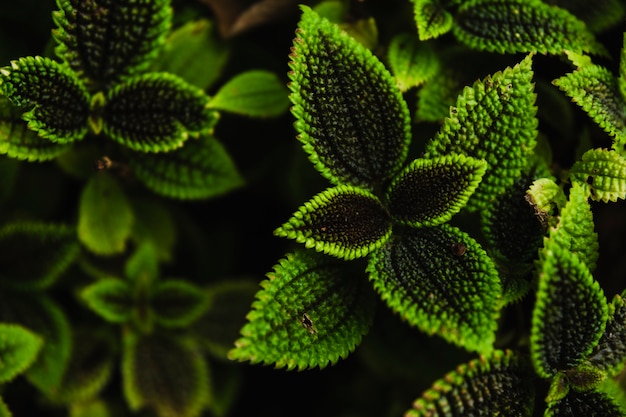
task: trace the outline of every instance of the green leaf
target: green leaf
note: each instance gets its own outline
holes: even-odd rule
[[[90,179],[83,190],[80,198],[78,220],[78,236],[82,243],[91,251],[99,255],[111,255],[123,252],[132,230],[134,215],[131,207],[123,191],[115,178],[105,172],[99,172]]]
[[[136,411],[145,408],[153,409],[159,417],[197,417],[205,406],[211,401],[210,394],[209,371],[205,360],[194,342],[188,338],[174,337],[163,334],[139,335],[127,332],[124,336],[122,363],[122,371],[124,394],[131,410]]]
[[[158,281],[155,283],[151,297],[151,303],[155,313],[155,320],[157,324],[166,327],[186,327],[190,325],[202,315],[206,309],[208,300],[205,292],[192,283],[179,280],[171,280]]]
[[[446,10],[439,0],[412,0],[414,4],[414,11],[419,37],[423,41],[429,39],[436,38],[450,31],[454,24],[454,19],[451,13]]]
[[[570,171],[569,175],[572,181],[576,181],[587,184],[592,200],[607,202],[626,198],[626,161],[618,152],[604,149],[590,149],[582,155],[582,158],[574,164]]]
[[[416,121],[440,122],[450,115],[450,109],[455,103],[461,88],[456,72],[448,68],[441,70],[425,83],[417,92],[418,96],[417,109],[415,115]]]
[[[273,117],[278,116],[285,112],[289,106],[288,91],[281,80],[274,73],[264,70],[251,70],[237,75],[224,84],[211,99],[208,104],[208,108],[254,117]]]
[[[468,350],[484,352],[491,350],[495,337],[496,323],[499,313],[501,288],[494,264],[477,242],[467,234],[451,226],[445,225],[415,229],[397,229],[384,246],[371,255],[367,269],[374,286],[388,306],[410,324],[429,334],[436,334],[451,342]]]
[[[296,118],[295,127],[312,163],[321,174],[334,184],[346,183],[371,190],[393,176],[401,167],[406,157],[411,136],[408,109],[392,76],[371,52],[327,20],[320,17],[310,9],[302,6],[303,13],[292,49],[290,67],[292,112]]]
[[[58,57],[64,60],[71,68],[92,85],[95,90],[107,88],[126,76],[146,70],[150,62],[156,55],[158,50],[169,30],[172,13],[169,0],[136,1],[132,0],[121,0],[114,2],[99,0],[88,1],[76,0],[57,0],[59,11],[52,13],[57,29],[53,31],[53,35],[58,44],[55,51]]]
[[[5,383],[10,381],[30,367],[35,361],[43,345],[43,341],[39,336],[27,329],[19,325],[0,323],[0,383]]]
[[[618,81],[608,69],[598,65],[586,65],[573,72],[554,80],[553,84],[557,86],[578,105],[605,131],[615,138],[616,149],[622,150],[626,144],[626,103],[620,92]]]
[[[107,321],[115,323],[125,323],[131,318],[135,304],[133,296],[133,290],[127,281],[116,279],[102,279],[88,286],[81,291],[80,295],[90,309]]]
[[[388,208],[394,221],[415,227],[426,226],[433,226],[444,223],[450,220],[452,216],[462,209],[478,185],[487,168],[487,164],[483,161],[460,155],[450,155],[432,159],[416,159],[394,178],[389,187],[387,195]]]
[[[0,417],[10,417],[14,416],[12,414],[3,400],[1,396],[0,399]]]
[[[22,221],[5,224],[0,230],[0,264],[2,268],[0,274],[0,282],[16,288],[29,289],[40,289],[48,287],[64,274],[79,256],[80,250],[75,229],[64,225]]]
[[[567,204],[567,198],[560,185],[559,185],[551,178],[540,178],[533,182],[527,190],[527,198],[530,204],[532,204],[539,215],[546,217],[550,216],[551,214],[556,208],[561,209]]]
[[[619,89],[622,98],[626,98],[626,33],[624,33],[622,47],[620,52],[619,65],[619,75],[617,79]]]
[[[625,12],[624,4],[618,0],[601,0],[593,2],[586,0],[547,0],[546,3],[558,6],[567,10],[576,16],[585,23],[590,31],[597,33],[604,31],[618,24],[622,23]]]
[[[150,70],[156,72],[169,72],[179,76],[191,84],[206,90],[218,79],[230,55],[230,48],[228,44],[219,39],[213,22],[206,18],[186,23],[169,34],[158,57],[152,63]]]
[[[350,264],[310,251],[300,251],[288,255],[281,261],[261,284],[263,289],[259,291],[247,317],[249,321],[241,330],[241,338],[235,342],[235,348],[228,353],[230,359],[255,363],[274,364],[277,368],[302,369],[317,367],[322,368],[348,356],[360,342],[372,323],[375,304],[375,296],[364,277],[349,269]]]
[[[71,145],[67,144],[61,144],[46,140],[38,136],[36,132],[28,129],[26,124],[21,118],[21,111],[16,107],[11,104],[7,98],[0,96],[0,154],[13,158],[30,162],[41,162],[53,159],[67,151]]]
[[[540,254],[539,281],[535,305],[532,318],[531,339],[531,355],[535,369],[538,375],[544,378],[550,378],[560,371],[575,368],[590,354],[604,332],[608,308],[602,289],[592,276],[585,264],[580,261],[578,257],[552,240],[547,239]]]
[[[156,248],[150,241],[147,240],[140,243],[124,265],[125,277],[135,283],[144,283],[149,287],[151,287],[151,283],[158,278],[160,274],[159,269],[159,265]]]
[[[512,351],[500,351],[496,350],[487,356],[472,360],[466,364],[460,365],[456,370],[449,373],[443,378],[437,381],[413,404],[413,408],[406,413],[406,417],[505,416],[529,417],[532,415],[535,397],[534,387],[532,383],[532,369],[526,361]]]
[[[433,77],[440,71],[440,62],[434,50],[428,43],[422,42],[415,36],[405,33],[394,36],[389,46],[388,53],[388,62],[396,81],[398,87],[403,93],[411,88],[419,86]]]
[[[554,403],[549,404],[543,417],[591,416],[614,417],[624,417],[626,414],[615,401],[606,394],[596,391],[578,392],[574,390],[570,390],[568,394],[562,399]]]
[[[28,123],[28,128],[37,133],[40,137],[62,145],[83,139],[88,130],[88,120],[90,108],[90,99],[87,91],[76,75],[67,68],[48,58],[37,56],[21,58],[11,62],[10,66],[0,69],[0,94],[4,95],[15,105],[25,111],[21,117]]]
[[[293,239],[309,248],[348,260],[363,257],[381,246],[391,236],[391,220],[387,211],[375,195],[363,189],[345,185],[341,185],[326,190],[318,194],[298,209],[289,220],[273,233],[277,236]]]
[[[154,198],[138,198],[136,197],[132,199],[133,212],[142,214],[135,219],[133,226],[132,237],[135,244],[139,247],[144,241],[148,241],[154,246],[159,261],[163,261],[167,262],[172,260],[174,248],[177,240],[177,230],[174,218],[171,211],[167,206]]]
[[[623,370],[626,359],[626,304],[624,300],[620,295],[616,295],[608,307],[608,318],[604,332],[598,343],[594,346],[593,350],[587,359],[591,365],[606,372],[610,375],[614,376]]]
[[[562,54],[565,49],[577,52],[587,52],[606,55],[606,48],[599,44],[583,22],[564,9],[548,5],[539,0],[470,0],[462,3],[455,17],[453,32],[460,41],[475,49],[501,53],[536,52],[547,54]]]
[[[103,134],[134,151],[145,152],[168,152],[180,147],[190,136],[211,133],[219,115],[216,112],[207,108],[208,96],[200,89],[187,83],[182,79],[170,73],[149,73],[129,78],[107,91],[102,117]]]
[[[583,362],[581,365],[571,370],[565,371],[568,385],[573,389],[580,392],[594,390],[598,388],[606,378],[606,373],[602,370],[592,365]]]
[[[130,158],[131,169],[134,175],[151,190],[158,194],[168,197],[180,199],[205,199],[215,197],[231,191],[241,186],[243,181],[232,159],[225,148],[217,139],[210,135],[202,135],[199,139],[187,141],[181,149],[163,154],[154,154],[131,153]]]
[[[530,54],[520,63],[477,82],[471,87],[466,87],[458,99],[456,107],[451,108],[450,114],[433,140],[426,145],[426,157],[442,156],[452,153],[462,154],[487,161],[489,166],[479,186],[466,206],[472,210],[489,205],[520,177],[536,144],[537,128],[536,110],[532,79],[532,57]]]

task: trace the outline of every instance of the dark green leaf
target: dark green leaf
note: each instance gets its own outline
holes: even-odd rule
[[[285,112],[289,106],[288,91],[281,80],[274,73],[264,70],[251,70],[237,75],[221,87],[208,103],[208,108],[254,117],[273,117],[278,116]]]
[[[392,217],[396,222],[414,227],[425,226],[433,226],[447,222],[455,214],[462,209],[478,185],[487,168],[487,164],[483,161],[461,155],[451,155],[432,159],[416,159],[394,178],[387,193],[388,208]]]
[[[158,281],[155,283],[151,297],[151,303],[155,313],[155,320],[157,324],[166,327],[186,327],[190,325],[202,315],[206,309],[208,300],[205,292],[192,283],[179,280],[173,280]]]
[[[143,283],[148,287],[152,287],[151,283],[160,276],[158,258],[156,248],[149,240],[145,240],[138,245],[136,249],[127,261],[124,268],[125,276],[134,283]]]
[[[364,277],[348,268],[351,264],[311,251],[301,251],[287,255],[261,285],[263,289],[259,291],[247,317],[249,321],[241,330],[241,338],[236,341],[234,349],[229,352],[230,359],[255,363],[273,364],[278,368],[282,367],[302,369],[317,367],[322,368],[348,356],[360,342],[372,323],[375,304],[375,296]]]
[[[574,164],[569,173],[571,180],[587,184],[590,195],[593,200],[607,202],[626,198],[626,160],[618,152],[604,149],[591,149],[584,153],[581,159]]]
[[[619,0],[600,0],[592,2],[585,0],[546,0],[545,2],[562,8],[567,10],[581,20],[585,22],[590,31],[595,33],[603,31],[623,22],[625,11],[624,3]]]
[[[391,220],[386,209],[376,197],[368,191],[356,187],[341,185],[326,190],[316,195],[296,211],[289,221],[273,232],[278,236],[293,239],[309,248],[348,260],[363,257],[372,251],[380,247],[389,237],[391,233]]]
[[[27,329],[19,325],[0,323],[0,383],[5,383],[10,381],[30,367],[35,362],[44,342],[39,336]]]
[[[18,288],[31,289],[48,287],[67,271],[79,255],[80,249],[76,236],[76,232],[73,228],[63,225],[32,222],[16,222],[7,224],[0,229],[0,263],[2,267],[0,271],[0,282]]]
[[[619,75],[617,79],[619,89],[621,93],[621,97],[626,99],[626,33],[624,33],[622,46],[620,54],[619,63]]]
[[[0,69],[0,94],[4,95],[15,105],[25,111],[21,117],[28,122],[28,128],[36,133],[41,137],[59,144],[67,144],[81,139],[87,134],[90,103],[89,94],[83,85],[69,69],[48,58],[38,56],[21,58],[11,62],[11,66]]]
[[[138,247],[142,242],[149,241],[154,247],[159,261],[171,261],[177,238],[177,231],[174,218],[170,210],[163,204],[154,198],[133,198],[132,202],[133,208],[133,212],[142,214],[135,219],[133,227],[132,236],[134,242]]]
[[[396,230],[384,246],[371,255],[367,269],[374,286],[388,306],[410,324],[429,334],[436,334],[453,343],[469,350],[490,351],[495,338],[496,322],[499,313],[501,288],[494,264],[477,242],[468,235],[455,228],[445,224],[437,227]]]
[[[612,303],[608,305],[608,318],[604,332],[598,343],[594,346],[593,350],[587,359],[594,366],[605,371],[610,375],[615,375],[623,370],[626,359],[626,304],[624,300],[620,295],[616,295],[613,299]]]
[[[135,304],[133,296],[133,290],[129,283],[123,280],[117,279],[102,279],[88,286],[81,291],[80,295],[90,309],[109,322],[120,323],[126,323],[131,317]]]
[[[527,362],[511,351],[495,351],[486,357],[480,357],[460,366],[438,381],[413,404],[413,408],[406,413],[405,417],[433,417],[492,416],[530,417],[533,410],[535,395],[532,379],[532,369]]]
[[[292,111],[296,119],[295,127],[314,166],[334,184],[346,183],[371,189],[393,176],[401,167],[406,157],[411,136],[408,110],[394,79],[375,56],[366,48],[340,30],[337,26],[322,18],[307,7],[303,7],[303,12],[292,51],[290,66],[290,98],[294,105]]]
[[[564,50],[602,54],[606,54],[605,48],[599,44],[584,23],[566,10],[548,5],[539,0],[470,0],[462,3],[455,17],[456,23],[453,27],[453,32],[459,40],[475,49],[502,53],[531,52],[562,54]]]
[[[241,186],[244,182],[228,152],[217,139],[210,135],[202,135],[198,140],[188,140],[181,149],[163,154],[156,154],[130,153],[130,163],[133,174],[150,189],[156,193],[168,197],[182,199],[204,199],[219,196]]]
[[[108,88],[123,77],[145,70],[169,31],[171,17],[170,0],[153,0],[149,1],[119,0],[114,2],[103,0],[57,0],[59,10],[52,15],[58,28],[52,32],[58,44],[56,54],[69,64],[71,68],[92,84],[94,89]]]
[[[575,368],[590,354],[604,332],[607,315],[607,304],[602,290],[589,271],[585,264],[581,262],[577,256],[550,239],[547,239],[540,254],[539,281],[536,302],[532,316],[531,343],[531,354],[537,374],[544,378],[550,378],[560,371]]]
[[[585,362],[574,369],[570,370],[564,372],[567,380],[567,384],[573,389],[580,392],[594,390],[599,387],[607,376],[604,371],[588,363]]]
[[[414,4],[414,12],[420,41],[438,37],[448,32],[452,29],[454,22],[452,14],[446,10],[439,0],[412,0]]]
[[[476,82],[471,88],[467,86],[458,99],[456,107],[451,109],[450,116],[432,141],[427,144],[426,157],[441,156],[456,153],[486,160],[489,165],[481,183],[470,200],[467,207],[473,210],[490,204],[519,178],[531,155],[536,144],[537,126],[535,99],[533,88],[532,56],[528,55],[521,63]]]
[[[624,417],[626,414],[615,401],[606,394],[596,391],[578,392],[574,390],[570,390],[568,394],[562,399],[549,405],[544,415],[546,417],[592,416],[603,417]]]
[[[211,400],[209,377],[209,371],[205,360],[194,342],[186,338],[169,336],[161,334],[142,335],[127,333],[124,337],[122,364],[122,374],[125,397],[131,409],[135,411],[145,408],[153,409],[159,417],[194,417],[199,415],[201,411]]]
[[[107,91],[102,117],[103,133],[113,140],[122,144],[132,150],[142,152],[166,152],[181,147],[190,136],[211,133],[218,117],[216,112],[207,108],[208,96],[200,89],[187,83],[177,76],[167,73],[148,73],[126,79],[123,83]]]
[[[0,417],[10,417],[14,416],[12,414],[3,400],[1,396],[0,399]]]
[[[18,182],[21,164],[19,161],[0,155],[0,176],[3,180],[2,185],[0,188],[0,205],[5,205],[11,198],[14,193],[16,186]]]
[[[439,60],[430,44],[424,42],[420,42],[416,36],[404,33],[398,35],[393,38],[389,46],[388,57],[389,66],[392,71],[399,89],[404,92],[413,87],[417,87],[429,79],[435,76],[440,69],[440,64]]]

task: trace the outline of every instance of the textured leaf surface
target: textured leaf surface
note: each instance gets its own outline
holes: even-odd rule
[[[217,112],[205,108],[209,99],[202,90],[185,82],[181,78],[168,73],[150,73],[126,79],[123,84],[119,84],[107,92],[103,114],[103,134],[135,151],[146,152],[166,152],[181,147],[189,137],[211,132],[218,118]]]
[[[152,306],[155,311],[155,322],[165,327],[186,327],[199,318],[206,309],[208,300],[205,292],[192,283],[180,280],[176,280],[171,279],[157,282],[154,287],[151,299]]]
[[[91,251],[100,255],[111,255],[123,252],[132,229],[134,215],[130,205],[120,186],[115,179],[107,173],[101,172],[93,176],[86,185],[82,192],[79,205],[78,228],[78,236],[82,243]]]
[[[393,38],[389,46],[388,55],[388,60],[390,68],[396,80],[397,85],[400,90],[404,92],[413,87],[417,87],[435,75],[440,69],[440,63],[433,49],[428,43],[422,42],[414,35],[404,33],[398,35]]]
[[[443,378],[437,381],[413,404],[413,408],[406,413],[406,417],[502,416],[531,417],[535,396],[534,388],[528,379],[532,377],[532,368],[524,361],[511,351],[495,351],[486,357],[480,357],[460,366],[456,370],[449,373]]]
[[[387,243],[371,255],[367,269],[374,286],[388,306],[413,326],[429,334],[436,334],[453,343],[469,350],[490,351],[495,337],[501,289],[494,264],[475,240],[460,230],[444,224],[437,227],[427,227],[416,229],[396,230]]]
[[[0,94],[5,95],[12,103],[25,111],[21,117],[28,122],[28,128],[35,132],[41,137],[60,144],[70,143],[81,139],[86,135],[88,128],[87,122],[89,114],[89,95],[82,83],[77,79],[75,74],[51,59],[37,56],[21,58],[11,62],[11,66],[0,69]]]
[[[289,106],[288,91],[281,80],[274,73],[264,70],[252,70],[240,74],[231,79],[219,89],[208,105],[211,108],[252,117],[269,117],[278,116],[285,112]]]
[[[571,169],[569,174],[572,181],[576,181],[587,184],[589,189],[591,198],[596,201],[608,202],[626,198],[626,160],[617,152],[604,149],[591,149],[584,153],[580,161],[576,162]]]
[[[622,22],[625,11],[625,5],[619,0],[601,0],[594,2],[590,2],[586,0],[545,0],[546,3],[558,6],[567,10],[586,23],[587,26],[592,32],[597,33],[608,29]]]
[[[403,170],[391,183],[387,197],[388,207],[394,221],[415,227],[424,226],[433,226],[447,222],[455,214],[462,209],[478,185],[487,168],[487,164],[483,161],[460,155],[452,155],[431,159],[416,159]]]
[[[88,286],[81,291],[81,296],[91,310],[109,322],[120,323],[127,322],[131,317],[134,304],[132,288],[128,282],[118,279],[102,279]]]
[[[561,186],[555,182],[552,178],[540,178],[533,182],[527,190],[527,196],[529,203],[533,205],[538,213],[545,213],[546,216],[551,214],[555,208],[563,208],[567,203],[567,198]]]
[[[615,138],[616,144],[621,152],[626,143],[626,103],[620,92],[618,82],[612,73],[606,68],[596,65],[586,65],[575,71],[552,81],[557,86],[589,115],[598,125]]]
[[[75,71],[93,85],[94,89],[106,88],[123,77],[146,69],[151,59],[153,59],[170,28],[171,12],[169,0],[138,1],[132,0],[119,0],[114,2],[105,0],[56,0],[60,10],[53,14],[57,29],[53,31],[54,37],[58,43],[55,53]]]
[[[453,32],[460,41],[475,49],[501,53],[530,52],[561,54],[565,49],[577,52],[606,53],[604,47],[596,41],[593,35],[580,20],[566,10],[548,5],[539,0],[470,0],[463,3],[456,14]]]
[[[316,195],[296,211],[289,221],[275,231],[275,235],[293,239],[309,248],[345,259],[352,259],[365,256],[375,249],[380,247],[391,234],[391,220],[385,208],[373,194],[360,188],[348,186],[338,186],[326,190]]]
[[[597,391],[579,392],[571,390],[564,398],[557,402],[549,405],[544,415],[546,417],[592,416],[613,417],[624,417],[625,413],[614,400],[606,394]]]
[[[622,371],[626,358],[626,304],[624,300],[620,295],[616,295],[608,308],[608,318],[604,332],[597,345],[595,345],[591,354],[587,360],[594,366],[607,372],[612,376]]]
[[[19,288],[43,288],[47,287],[57,280],[73,263],[80,253],[76,232],[73,228],[63,225],[32,222],[16,222],[7,224],[0,229],[0,279],[4,284]]]
[[[520,176],[536,144],[537,126],[535,99],[532,80],[532,58],[529,54],[519,65],[504,70],[475,83],[472,87],[466,87],[458,99],[456,107],[451,109],[451,114],[433,140],[428,143],[426,149],[426,156],[431,157],[456,153],[486,160],[489,165],[481,183],[468,203],[468,209],[474,209],[490,203],[515,182]]]
[[[322,368],[348,356],[360,342],[372,323],[375,304],[375,295],[362,275],[351,271],[348,263],[311,251],[301,251],[287,255],[261,285],[263,289],[259,291],[247,317],[249,321],[241,330],[241,338],[235,342],[235,348],[228,353],[231,359],[256,363],[273,364],[278,368],[282,367],[302,369],[317,367]]]
[[[400,168],[406,157],[411,136],[408,109],[391,75],[371,52],[327,20],[320,17],[309,8],[303,7],[303,12],[292,50],[290,68],[292,112],[296,118],[295,127],[314,166],[334,184],[346,183],[371,189],[393,176]]]
[[[243,181],[232,159],[222,144],[215,137],[208,135],[202,135],[198,140],[188,140],[181,149],[163,154],[156,154],[130,153],[130,159],[131,169],[136,177],[155,193],[168,197],[182,199],[204,199],[221,195],[241,186]]]
[[[450,31],[454,23],[454,19],[451,13],[446,10],[439,0],[413,0],[414,6],[414,12],[420,41],[438,37]]]
[[[197,347],[191,340],[156,334],[142,335],[129,333],[124,336],[122,371],[124,393],[131,410],[151,408],[161,417],[197,417],[210,400],[210,388],[207,364]]]
[[[559,246],[557,242],[546,240],[540,259],[539,280],[537,296],[532,318],[531,341],[531,354],[537,374],[545,379],[555,375],[558,371],[571,369],[577,366],[588,356],[603,334],[607,317],[607,303],[602,290],[587,268],[576,255]]]
[[[37,335],[24,327],[17,325],[0,323],[0,383],[5,383],[11,380],[31,366],[36,359],[43,345],[43,340]]]

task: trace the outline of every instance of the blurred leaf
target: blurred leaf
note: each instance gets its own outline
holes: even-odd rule
[[[80,294],[82,298],[90,309],[107,321],[115,323],[125,323],[130,319],[135,305],[133,297],[133,290],[127,281],[116,279],[102,279],[83,289]]]
[[[3,400],[1,396],[0,398],[0,417],[12,417],[12,414]]]
[[[454,24],[454,19],[451,13],[446,10],[439,0],[412,0],[414,4],[414,11],[419,37],[422,41],[438,37],[450,31]]]
[[[74,178],[82,180],[84,182],[88,181],[95,171],[95,163],[104,155],[100,145],[97,141],[89,140],[74,144],[67,145],[67,151],[60,155],[54,160],[63,173]]]
[[[594,391],[578,392],[574,390],[570,390],[568,394],[562,399],[554,403],[549,404],[543,416],[548,417],[591,416],[614,417],[624,417],[626,414],[613,399],[606,394]]]
[[[12,197],[18,180],[20,169],[20,162],[14,159],[11,159],[3,155],[0,155],[0,176],[3,180],[0,186],[0,204],[5,205],[8,200]]]
[[[587,184],[590,195],[593,200],[607,202],[626,198],[626,160],[617,152],[604,149],[591,149],[584,153],[581,159],[574,164],[569,173],[569,175],[572,181],[577,181],[583,184]]]
[[[585,22],[590,31],[597,33],[611,28],[623,22],[625,11],[624,3],[619,0],[600,0],[593,2],[586,0],[546,0],[545,2],[565,9],[576,16],[581,20]]]
[[[74,402],[69,407],[69,417],[121,417],[120,414],[113,414],[110,406],[102,399],[93,399],[93,400],[81,402]]]
[[[180,280],[169,279],[156,282],[153,288],[151,296],[151,303],[155,313],[155,320],[157,324],[166,327],[186,327],[190,325],[202,315],[206,309],[208,300],[205,292],[192,283]]]
[[[608,307],[608,318],[604,332],[599,341],[587,359],[590,364],[608,373],[609,375],[614,376],[623,370],[626,359],[626,304],[624,300],[620,295],[616,295]]]
[[[263,289],[259,291],[248,315],[248,322],[241,330],[241,338],[235,342],[235,348],[229,352],[229,359],[255,363],[272,364],[278,368],[286,367],[290,370],[296,368],[300,370],[315,367],[323,368],[349,355],[359,343],[371,324],[376,303],[374,295],[363,276],[348,269],[350,264],[312,251],[300,251],[287,254],[261,284]]]
[[[455,104],[461,86],[459,80],[454,72],[447,68],[441,70],[426,82],[418,91],[418,99],[415,117],[416,121],[437,122],[443,121],[446,117],[450,116],[450,108]]]
[[[440,62],[434,50],[428,43],[420,42],[418,38],[413,35],[402,33],[394,37],[389,45],[388,56],[389,65],[396,80],[398,88],[403,92],[420,85],[433,77],[436,73],[440,71]]]
[[[156,251],[159,261],[171,261],[173,252],[177,238],[177,232],[175,223],[171,212],[163,203],[154,198],[134,198],[131,203],[133,207],[133,212],[142,214],[136,217],[133,226],[132,238],[136,245],[140,246],[142,242],[150,241]]]
[[[44,342],[39,336],[27,329],[19,325],[0,323],[0,383],[5,383],[10,381],[30,367],[35,362]]]

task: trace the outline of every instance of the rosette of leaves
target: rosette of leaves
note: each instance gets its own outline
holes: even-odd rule
[[[411,138],[408,110],[392,76],[372,53],[336,26],[304,6],[291,55],[290,90],[298,137],[315,168],[333,184],[303,205],[275,234],[293,239],[307,247],[339,259],[299,252],[287,256],[264,283],[235,347],[230,354],[231,358],[301,369],[333,363],[353,350],[369,326],[372,306],[367,293],[344,261],[361,258],[369,262],[366,268],[370,281],[387,305],[412,325],[470,350],[491,351],[499,308],[500,285],[494,265],[480,245],[464,232],[446,224],[455,213],[459,212],[479,183],[487,167],[483,160],[453,153],[432,158],[417,159],[405,165]]]

